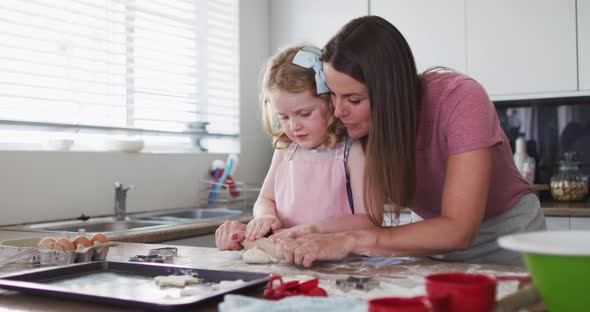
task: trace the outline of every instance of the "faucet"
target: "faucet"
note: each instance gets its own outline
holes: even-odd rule
[[[114,208],[115,212],[115,221],[124,221],[126,218],[126,199],[127,191],[135,187],[131,186],[126,188],[119,182],[115,182],[115,204]]]

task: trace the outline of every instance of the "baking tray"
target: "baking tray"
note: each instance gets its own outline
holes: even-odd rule
[[[143,308],[169,310],[194,305],[222,297],[224,294],[243,291],[264,286],[270,278],[270,274],[243,272],[210,270],[164,264],[116,262],[110,261],[100,261],[47,268],[0,276],[0,288],[29,293],[110,304],[122,305]],[[154,281],[154,276],[181,275],[194,275],[203,280],[200,284],[181,287],[159,287]],[[243,283],[233,285],[217,290],[212,287],[222,281],[234,281],[242,279]],[[189,296],[181,295],[187,292],[195,293]]]

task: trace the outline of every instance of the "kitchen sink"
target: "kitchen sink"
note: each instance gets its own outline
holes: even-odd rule
[[[243,211],[225,208],[192,208],[190,209],[179,210],[164,212],[152,213],[136,218],[140,220],[151,220],[174,221],[183,222],[190,221],[203,220],[201,221],[234,217],[242,214]]]
[[[175,224],[175,222],[139,220],[128,220],[118,221],[113,218],[98,218],[87,222],[79,221],[65,221],[26,225],[7,227],[3,229],[40,232],[55,232],[59,233],[64,232],[77,232],[81,229],[83,229],[88,233],[95,233],[99,232],[104,233],[113,233],[157,228],[158,227],[167,226]]]
[[[132,221],[110,221],[106,222],[102,222],[82,223],[71,225],[65,225],[49,227],[40,230],[46,231],[69,232],[78,232],[79,229],[85,229],[86,232],[99,232],[103,233],[114,232],[119,232],[137,229],[143,229],[156,227],[165,225],[169,225],[171,223],[156,223],[152,222]]]
[[[212,220],[221,220],[241,215],[243,211],[226,208],[193,208],[189,209],[173,210],[155,212],[132,214],[128,214],[126,220],[118,221],[113,217],[106,217],[92,218],[88,221],[72,220],[20,225],[1,227],[2,230],[8,230],[61,233],[62,232],[72,232],[77,233],[79,229],[83,229],[88,233],[119,233],[140,230],[149,230],[172,225],[180,224],[204,222]]]

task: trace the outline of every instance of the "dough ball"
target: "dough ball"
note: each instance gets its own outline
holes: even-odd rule
[[[266,264],[278,262],[272,260],[276,260],[263,250],[256,247],[254,247],[250,249],[243,253],[242,260],[249,264]]]

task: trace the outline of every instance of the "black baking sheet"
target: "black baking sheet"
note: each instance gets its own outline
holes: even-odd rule
[[[177,266],[166,264],[140,263],[102,261],[76,264],[2,276],[0,280],[0,288],[15,290],[22,292],[60,297],[70,299],[86,300],[102,303],[123,305],[141,308],[160,309],[166,310],[195,305],[213,299],[217,299],[227,293],[240,292],[253,288],[261,287],[267,283],[270,278],[270,274],[211,270]],[[182,287],[159,287],[154,281],[154,276],[181,275],[185,274],[194,275],[203,280],[200,284]],[[218,290],[213,289],[211,285],[224,281],[234,281],[242,279],[244,282]],[[186,292],[193,293],[191,295],[181,294]]]

